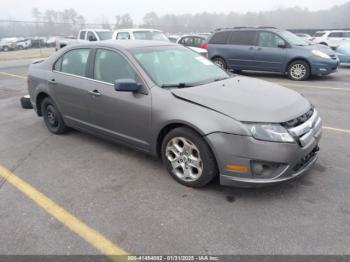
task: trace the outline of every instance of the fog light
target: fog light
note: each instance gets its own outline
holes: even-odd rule
[[[225,166],[227,170],[234,171],[246,172],[248,171],[248,167],[247,166],[237,165],[228,164]]]
[[[252,175],[257,176],[264,178],[270,178],[276,176],[279,172],[284,166],[283,164],[266,162],[256,161],[252,161],[251,164]]]

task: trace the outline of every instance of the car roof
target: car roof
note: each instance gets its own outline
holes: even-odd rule
[[[263,28],[255,27],[257,28],[251,27],[244,27],[240,28],[226,28],[220,29],[213,33],[215,33],[223,31],[267,31],[278,32],[287,31],[285,30],[275,28],[265,27],[267,28]]]
[[[109,32],[112,30],[104,29],[92,29],[86,28],[88,29],[83,29],[79,31],[89,31],[104,32]]]
[[[90,42],[82,44],[70,45],[71,46],[75,48],[80,47],[108,47],[112,48],[125,49],[127,50],[135,48],[153,47],[170,46],[174,46],[178,47],[179,45],[174,43],[161,41],[145,40],[104,40],[106,41]]]

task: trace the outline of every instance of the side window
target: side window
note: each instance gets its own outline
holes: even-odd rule
[[[117,35],[116,39],[119,40],[126,40],[130,39],[130,34],[127,32],[119,32]]]
[[[116,52],[109,50],[102,49],[98,49],[96,53],[95,63],[94,70],[94,79],[108,83],[114,84],[115,80],[120,79],[133,79],[138,82],[139,82],[137,75],[126,59],[121,55]]]
[[[212,37],[209,42],[211,44],[226,44],[227,42],[227,40],[231,32],[229,31],[220,31],[216,33],[212,36]]]
[[[77,49],[70,51],[65,54],[64,55],[62,59],[61,69],[60,71],[62,72],[71,74],[79,76],[85,76],[86,74],[86,70],[88,58],[90,50],[91,49]]]
[[[342,37],[342,32],[333,32],[329,34],[328,37],[333,38],[338,37]]]
[[[183,37],[185,38],[181,39],[180,44],[181,44],[185,46],[193,46],[194,43],[193,38],[194,37]]]
[[[86,31],[81,31],[80,34],[79,39],[84,40],[86,35]]]
[[[53,70],[56,71],[61,71],[62,57],[58,59],[55,63],[53,67]]]
[[[350,32],[344,32],[343,35],[344,38],[350,38]]]
[[[256,31],[233,31],[229,40],[229,44],[236,45],[256,45]]]
[[[286,44],[285,42],[282,38],[275,34],[270,32],[259,32],[259,34],[258,45],[262,47],[269,47],[276,48],[280,45],[282,45]]]
[[[88,31],[87,36],[87,40],[90,41],[97,41],[97,39],[94,33],[90,31]]]

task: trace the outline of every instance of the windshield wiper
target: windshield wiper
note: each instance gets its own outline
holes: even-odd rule
[[[177,84],[164,84],[160,86],[163,88],[170,88],[174,87],[181,88],[193,87],[194,86],[193,84],[183,83],[179,83]]]

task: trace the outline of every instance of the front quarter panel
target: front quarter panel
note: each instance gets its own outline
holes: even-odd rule
[[[191,102],[183,100],[174,96],[169,90],[158,87],[154,87],[152,90],[152,135],[153,133],[152,141],[154,146],[153,150],[155,154],[158,136],[162,129],[167,126],[173,124],[180,124],[188,126],[204,136],[211,133],[220,132],[248,136],[248,131],[242,123],[234,119],[213,110]]]

